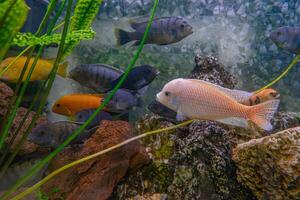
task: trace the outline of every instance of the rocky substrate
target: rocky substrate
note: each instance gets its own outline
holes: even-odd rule
[[[299,128],[289,131],[277,132],[292,127],[300,126],[299,122],[293,113],[277,112],[272,120],[274,128],[271,133],[267,133],[251,123],[248,129],[239,128],[211,121],[196,121],[186,127],[147,138],[142,141],[153,162],[134,172],[130,172],[114,190],[113,199],[139,199],[143,196],[148,197],[155,194],[158,199],[192,199],[215,200],[223,199],[230,200],[273,199],[299,199],[299,183],[300,177],[299,168],[300,164],[299,153],[299,138],[295,137],[299,134]],[[196,55],[196,66],[190,77],[203,79],[232,89],[237,82],[213,56],[203,58]],[[146,116],[138,123],[137,128],[140,133],[173,125],[170,120],[151,114]],[[282,181],[284,174],[288,176]]]
[[[96,158],[75,167],[69,169],[45,184],[42,189],[45,195],[53,199],[64,197],[64,199],[75,200],[84,200],[91,199],[104,200],[109,198],[114,187],[126,173],[128,169],[134,169],[144,164],[148,163],[149,159],[143,147],[136,141]],[[126,122],[122,121],[103,121],[99,129],[81,146],[74,146],[66,149],[59,154],[50,164],[49,171],[59,168],[71,162],[105,149],[117,144],[133,136],[132,134],[130,125]],[[58,189],[56,193],[52,192],[54,188]]]
[[[289,199],[300,199],[300,126],[298,127],[289,129],[258,139],[254,139],[244,143],[239,144],[233,151],[233,159],[237,166],[237,174],[238,180],[251,189],[258,199],[270,199],[274,200]]]
[[[45,184],[41,189],[42,194],[49,199],[95,199],[99,200],[112,199],[164,200],[169,199],[180,200],[185,199],[218,200],[295,199],[299,199],[300,161],[300,139],[299,135],[300,123],[296,117],[297,113],[277,112],[271,122],[274,127],[272,132],[266,133],[251,122],[247,129],[227,125],[212,121],[195,121],[188,126],[167,132],[147,137],[140,142],[136,141],[75,167],[70,168]],[[147,114],[133,128],[125,121],[103,121],[97,131],[87,140],[83,144],[68,146],[57,156],[52,160],[47,169],[48,173],[66,164],[119,143],[138,134],[174,125],[174,119],[166,118],[152,114]],[[235,79],[216,58],[210,56],[206,57],[196,56],[195,60],[196,66],[189,77],[196,78],[212,82],[228,88],[234,88],[237,83]],[[14,92],[2,84],[0,88],[0,114],[2,118],[7,109],[7,104]],[[26,142],[21,152],[21,157],[29,154],[48,151],[32,143]],[[26,108],[20,108],[15,119],[11,134],[26,112]],[[30,113],[26,121],[25,126],[29,124],[34,113]],[[48,120],[42,116],[37,123],[43,123]],[[22,129],[21,133],[17,138],[17,142],[24,131]]]

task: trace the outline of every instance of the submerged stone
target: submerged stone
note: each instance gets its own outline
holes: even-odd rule
[[[257,198],[262,200],[267,198],[268,199],[278,200],[283,199],[290,200],[295,199],[300,199],[300,127],[296,127],[279,132],[266,137],[251,140],[245,143],[240,144],[233,150],[233,159],[237,166],[237,174],[238,180],[251,189]]]

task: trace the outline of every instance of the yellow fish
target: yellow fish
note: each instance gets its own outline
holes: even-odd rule
[[[186,118],[194,119],[213,120],[228,124],[240,126],[247,126],[247,120],[250,120],[265,130],[271,130],[272,128],[270,121],[277,109],[280,101],[278,100],[270,100],[255,106],[249,106],[241,104],[241,99],[245,99],[245,94],[248,95],[250,94],[247,92],[236,90],[230,90],[207,82],[194,79],[183,79],[179,78],[171,81],[165,85],[161,92],[157,93],[157,100],[169,108],[177,112],[177,119],[182,120]],[[240,124],[236,124],[237,120]]]
[[[266,89],[265,89],[256,94],[254,94],[250,97],[249,101],[249,105],[254,105],[270,100],[274,99],[278,99],[280,96],[280,94],[276,91],[274,89],[268,88]]]
[[[68,116],[73,116],[77,114],[79,112],[83,110],[90,109],[95,109],[99,107],[103,101],[103,97],[101,95],[93,94],[67,94],[58,99],[54,104],[52,108],[52,112],[63,115]]]
[[[12,83],[16,83],[18,80],[27,59],[27,57],[23,56],[19,58],[18,58],[14,64],[7,69],[0,78],[2,80],[4,80]],[[39,59],[32,74],[30,78],[30,81],[46,80],[51,71],[53,67],[53,61],[49,60],[41,59]],[[15,58],[13,57],[9,57],[2,61],[0,65],[0,72],[6,68]],[[67,62],[66,62],[62,64],[61,64],[58,69],[58,74],[63,77],[66,77]],[[25,80],[28,74],[32,64],[33,64],[34,58],[30,58],[29,64],[27,68],[24,76],[22,81],[26,81]]]

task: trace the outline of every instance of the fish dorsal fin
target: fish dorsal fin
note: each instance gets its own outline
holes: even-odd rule
[[[253,93],[240,90],[237,90],[225,88],[215,84],[201,80],[195,79],[188,79],[186,80],[192,81],[197,83],[202,84],[208,85],[217,89],[234,99],[238,102],[244,104],[246,104],[249,100]]]
[[[93,67],[102,67],[114,70],[115,71],[120,73],[124,73],[124,72],[123,70],[107,64],[99,63],[95,63],[97,64],[80,64],[79,67],[88,67],[86,66]]]
[[[129,19],[128,22],[131,27],[132,28],[136,30],[137,30],[137,28],[142,24],[146,22],[137,22],[132,19]]]
[[[138,27],[144,24],[147,24],[148,22],[148,18],[150,17],[146,17],[145,19],[137,21],[137,19],[129,19],[128,22],[131,27],[132,28],[136,30]],[[172,17],[157,17],[153,19],[153,23],[154,22],[158,20],[167,19],[174,18]],[[182,20],[182,17],[175,17],[177,18],[181,18]]]
[[[100,93],[94,94],[90,94],[78,93],[74,93],[72,94],[68,94],[64,96],[67,97],[81,97],[79,96],[85,97],[83,96],[88,97],[97,97],[103,99],[104,98],[104,94],[98,94]]]

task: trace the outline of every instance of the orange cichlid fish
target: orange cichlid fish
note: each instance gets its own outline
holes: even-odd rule
[[[177,112],[177,120],[183,120],[186,118],[194,119],[213,120],[228,124],[246,127],[248,124],[247,120],[251,120],[260,127],[265,130],[271,130],[272,128],[270,121],[277,109],[280,101],[278,100],[272,100],[253,106],[249,106],[238,103],[245,99],[245,97],[248,98],[250,93],[242,91],[223,88],[207,82],[195,79],[183,79],[179,78],[171,81],[166,84],[162,90],[162,91],[157,94],[157,100],[169,108]]]
[[[15,63],[4,72],[0,79],[3,80],[13,83],[17,82],[28,57],[23,56],[19,58],[18,58]],[[29,81],[33,81],[46,80],[51,71],[53,67],[53,61],[51,60],[39,59],[32,74]],[[2,61],[0,65],[0,72],[6,68],[15,58],[13,57],[9,57]],[[66,77],[67,63],[66,61],[65,63],[61,64],[58,69],[58,74],[63,77]],[[34,58],[30,58],[29,64],[27,68],[24,76],[22,81],[25,81],[26,77],[28,74],[32,64],[33,64]]]
[[[95,109],[99,107],[103,101],[103,99],[101,95],[93,94],[69,94],[63,96],[55,102],[55,103],[52,108],[52,112],[63,115],[68,116],[73,116],[77,114],[79,112],[83,110],[90,109]]]
[[[280,94],[276,91],[274,89],[268,88],[269,89],[265,89],[260,92],[256,94],[253,94],[249,99],[248,105],[255,105],[265,102],[269,100],[278,99],[280,96]]]

